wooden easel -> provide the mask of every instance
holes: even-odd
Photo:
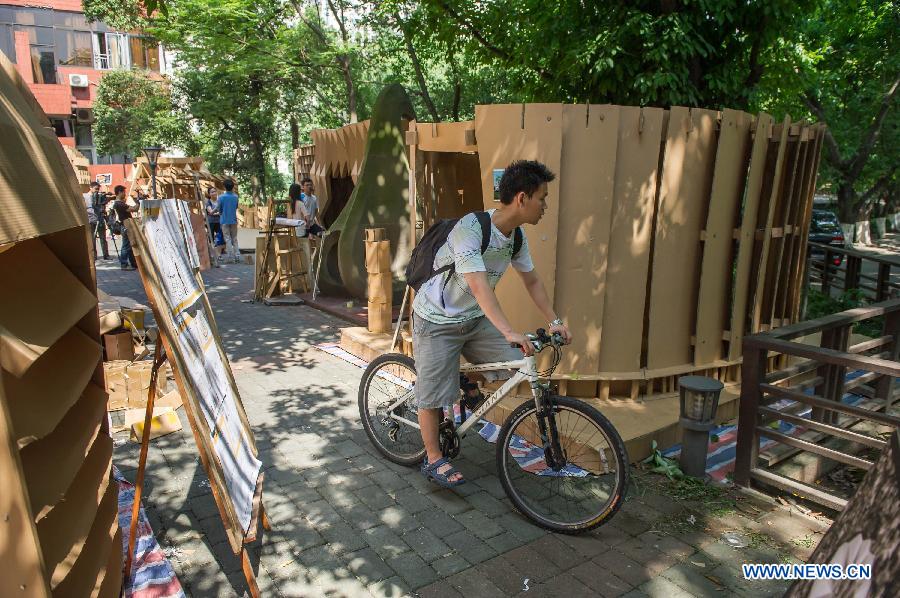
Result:
[[[260,523],[266,531],[272,530],[262,500],[263,471],[259,472],[253,497],[250,521],[247,531],[238,538],[228,524],[227,495],[223,495],[224,485],[205,448],[196,414],[188,397],[192,397],[181,368],[182,357],[173,352],[174,346],[166,331],[168,320],[162,313],[152,292],[147,292],[148,299],[156,320],[160,325],[160,333],[156,344],[141,441],[141,448],[135,487],[135,494],[130,527],[129,550],[126,560],[125,576],[130,577],[136,539],[137,526],[146,464],[159,370],[167,359],[175,375],[176,381],[204,469],[210,482],[210,487],[232,549],[241,561],[241,566],[252,598],[259,598],[260,594],[255,574],[252,568],[246,546],[257,539],[257,530]],[[129,234],[136,230],[141,240],[134,245],[139,274],[146,289],[161,288],[155,275],[149,269],[140,250],[146,242],[136,223]],[[214,318],[209,323],[214,336],[220,338]],[[204,291],[202,295],[205,308],[212,313]],[[195,270],[194,274],[201,289],[204,287],[201,279]]]

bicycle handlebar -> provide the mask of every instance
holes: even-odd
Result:
[[[533,333],[526,333],[525,336],[530,340],[536,352],[542,350],[546,345],[551,344],[554,346],[559,347],[566,344],[565,339],[558,332],[548,335],[545,329],[539,328]],[[520,343],[510,343],[511,348],[521,348]]]

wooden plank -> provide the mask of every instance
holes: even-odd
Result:
[[[609,243],[605,302],[602,323],[603,337],[614,342],[605,342],[600,351],[599,371],[639,371],[641,367],[646,291],[660,154],[667,113],[663,109],[651,108],[621,107],[613,197],[612,225]]]
[[[814,127],[814,145],[811,169],[806,181],[806,188],[803,193],[805,201],[802,213],[800,245],[800,250],[797,264],[793,267],[794,285],[794,291],[790,299],[792,311],[792,322],[800,319],[800,305],[803,292],[804,278],[805,271],[808,266],[807,261],[809,231],[813,201],[817,176],[825,130],[825,124],[817,123]]]
[[[790,436],[765,427],[760,426],[756,429],[760,434],[783,444],[826,457],[835,461],[854,466],[865,470],[869,470],[873,464],[871,461],[866,460],[831,449],[827,447],[796,438]]]
[[[756,283],[750,315],[751,320],[750,327],[751,332],[756,332],[760,330],[763,307],[766,297],[769,254],[771,246],[772,230],[784,177],[786,159],[788,147],[788,133],[790,126],[790,117],[786,116],[781,127],[781,132],[777,146],[777,155],[772,173],[767,173],[771,178],[771,189],[765,212],[765,218],[763,222],[764,236],[761,243],[759,257],[757,261]],[[764,216],[762,211],[760,217]]]
[[[559,238],[564,240],[558,245],[556,269],[557,303],[564,321],[575,333],[573,345],[563,352],[560,371],[573,374],[590,374],[598,372],[608,264],[605,250],[609,245],[619,122],[619,107],[607,105],[576,105],[563,107],[563,140],[561,160],[565,167],[560,174]]]
[[[546,213],[537,225],[524,227],[535,268],[547,291],[550,301],[555,302],[558,221],[563,199],[560,195],[560,185],[562,134],[562,104],[508,104],[504,105],[476,105],[475,124],[481,170],[483,196],[485,209],[495,208],[498,204],[493,199],[493,170],[505,169],[511,162],[522,159],[539,160],[558,176],[549,186]],[[499,283],[495,291],[509,321],[516,330],[534,330],[537,324],[545,324],[544,317],[527,297],[519,276],[506,275]]]
[[[760,412],[769,417],[764,421],[775,421],[782,420],[794,423],[801,426],[833,436],[848,440],[880,450],[884,450],[887,445],[884,441],[851,431],[843,428],[830,425],[797,415],[783,412],[765,407],[759,407]]]
[[[766,384],[760,384],[760,389],[766,393],[779,398],[792,400],[825,410],[856,416],[863,419],[874,421],[878,423],[894,427],[900,426],[900,418],[882,413],[853,406],[821,397]]]
[[[759,468],[753,468],[750,472],[750,477],[759,482],[781,489],[797,496],[801,496],[833,509],[840,511],[846,507],[847,501],[836,496],[827,493],[819,489],[764,470]]]
[[[658,203],[650,285],[648,329],[645,333],[647,337],[647,368],[652,369],[669,367],[692,362],[691,336],[694,330],[700,259],[699,234],[705,225],[715,162],[717,111],[673,107],[670,112]]]
[[[812,128],[804,125],[801,137],[801,155],[798,167],[797,182],[795,186],[788,221],[795,233],[786,242],[785,251],[783,283],[775,311],[775,317],[792,320],[793,316],[792,298],[796,295],[797,271],[801,250],[800,244],[803,236],[803,226],[807,204],[806,192],[812,169],[812,162],[815,158],[815,138],[809,134]]]
[[[738,220],[746,182],[748,161],[750,157],[752,116],[744,112],[726,109],[723,113],[717,150],[703,252],[696,316],[696,342],[694,350],[694,365],[700,365],[723,359],[723,333],[728,321],[733,264],[733,232]]]
[[[761,112],[757,117],[753,144],[747,181],[746,199],[743,207],[737,258],[734,277],[734,285],[730,328],[732,337],[729,346],[728,360],[738,359],[742,354],[741,342],[746,328],[748,297],[752,265],[754,238],[757,222],[757,215],[768,150],[768,131],[772,124],[772,117]]]

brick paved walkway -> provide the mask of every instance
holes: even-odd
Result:
[[[207,288],[266,470],[264,500],[274,529],[252,548],[263,596],[568,596],[663,596],[782,595],[786,583],[749,583],[740,579],[740,563],[804,559],[817,544],[821,532],[812,520],[787,512],[760,497],[739,500],[737,512],[714,518],[703,503],[676,499],[659,492],[651,476],[638,474],[625,507],[610,523],[591,534],[573,537],[546,533],[520,517],[512,508],[496,477],[493,447],[474,434],[464,439],[462,456],[454,462],[470,482],[453,494],[426,482],[416,470],[396,466],[378,457],[359,425],[356,401],[360,369],[312,348],[314,344],[335,339],[343,322],[308,307],[268,307],[242,302],[250,297],[253,265],[229,265],[205,274]],[[183,412],[185,429],[150,443],[145,502],[150,520],[189,595],[196,597],[242,595],[246,589],[237,559],[231,554]],[[109,294],[147,303],[136,272],[121,272],[115,262],[98,263],[99,286]],[[119,439],[114,462],[133,479],[139,446]],[[752,541],[751,546],[737,551],[720,541],[722,532],[739,529]]]

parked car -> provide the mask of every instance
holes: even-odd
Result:
[[[830,245],[839,248],[845,248],[845,238],[837,216],[832,212],[828,210],[818,209],[812,211],[809,234],[809,241],[826,245]],[[821,259],[824,257],[824,251],[817,247],[813,247],[811,253],[814,258]],[[833,253],[832,260],[834,266],[840,266],[843,259],[843,255]]]

